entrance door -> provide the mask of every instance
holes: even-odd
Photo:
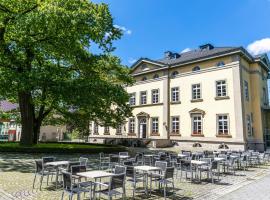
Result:
[[[139,128],[140,138],[146,138],[146,118],[142,118],[141,120],[140,118]]]

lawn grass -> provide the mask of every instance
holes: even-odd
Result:
[[[21,145],[17,142],[0,142],[0,152],[13,152],[20,153],[18,152],[25,153],[86,153],[90,154],[93,153],[98,153],[102,152],[107,153],[123,151],[127,150],[124,148],[126,147],[115,145],[98,144],[80,143],[40,143],[35,145],[29,146],[23,146]]]

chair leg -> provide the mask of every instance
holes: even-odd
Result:
[[[47,177],[47,185],[48,187],[49,176],[48,174]]]
[[[33,189],[34,189],[36,178],[36,172],[35,175],[33,183]]]
[[[43,175],[41,175],[40,180],[40,190],[41,190],[43,179]]]
[[[164,183],[164,187],[163,185],[164,189],[164,200],[166,200],[166,191],[167,183]]]
[[[64,192],[63,190],[61,200],[63,200],[64,196]]]

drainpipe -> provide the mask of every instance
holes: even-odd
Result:
[[[167,83],[167,99],[168,97],[167,102],[167,139],[170,140],[170,83],[171,81],[170,72],[169,68],[170,70],[170,66],[168,63],[167,68],[167,76],[168,74]]]

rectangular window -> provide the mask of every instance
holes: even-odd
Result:
[[[129,133],[135,133],[135,118],[130,118],[129,121]]]
[[[264,87],[263,90],[263,102],[266,106],[268,104],[267,95],[266,89]]]
[[[105,134],[109,134],[109,126],[105,126],[104,128],[104,132]]]
[[[171,122],[172,132],[174,134],[179,134],[179,123],[180,125],[179,121],[179,117],[177,116],[173,116],[172,118],[171,116],[172,124]]]
[[[195,135],[201,135],[202,133],[202,115],[193,115],[192,118],[192,134]]]
[[[174,102],[179,102],[179,87],[173,87],[175,88],[171,88],[171,101]]]
[[[245,97],[246,101],[249,101],[249,89],[248,82],[246,81],[244,81],[244,89]]]
[[[142,91],[141,93],[140,91],[140,104],[142,105],[147,104],[147,92],[146,91]]]
[[[158,118],[154,117],[156,118],[152,118],[152,133],[158,133],[159,129],[158,128],[159,125]]]
[[[247,130],[248,136],[252,136],[252,127],[251,116],[249,115],[246,116]]]
[[[200,99],[201,99],[201,85],[199,84],[193,84],[192,87],[192,98],[193,100]]]
[[[99,134],[99,127],[97,123],[95,121],[94,126],[94,134]]]
[[[133,94],[130,94],[129,104],[132,105],[130,106],[136,105],[136,93],[131,93]]]
[[[219,97],[226,97],[227,95],[227,85],[225,80],[219,80],[221,81],[216,81],[216,96]]]
[[[218,131],[218,135],[228,135],[229,133],[229,120],[228,115],[217,115],[217,121]]]
[[[154,89],[153,91],[152,89],[152,103],[154,104],[159,103],[159,90],[158,89]]]
[[[122,125],[121,124],[117,126],[116,130],[116,134],[122,134]]]

